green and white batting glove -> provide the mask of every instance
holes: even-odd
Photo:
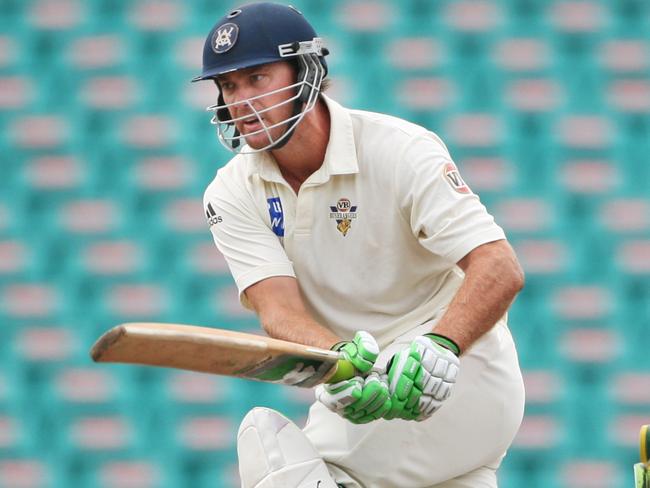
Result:
[[[330,348],[335,351],[339,351],[343,354],[344,358],[350,361],[354,366],[357,371],[363,375],[369,372],[377,359],[379,352],[379,348],[377,342],[371,334],[365,331],[358,331],[355,335],[352,341],[341,341]]]
[[[414,339],[410,346],[395,354],[388,364],[387,369],[388,380],[391,397],[391,409],[384,415],[385,419],[401,418],[400,419],[421,421],[431,416],[450,395],[458,374],[460,363],[458,356],[460,351],[457,345],[448,338],[435,334],[425,334]]]
[[[320,384],[316,390],[316,398],[329,409],[355,424],[364,424],[383,417],[391,408],[390,394],[386,376],[373,371],[365,379],[359,376],[332,385]]]
[[[379,354],[379,348],[375,339],[367,332],[358,330],[352,341],[346,341],[335,344],[331,349],[341,352],[344,357],[352,363],[359,374],[353,378],[329,385],[325,384],[319,386],[316,390],[316,398],[331,410],[355,423],[366,423],[382,415],[389,408],[384,405],[389,396],[387,382],[384,377],[383,381],[377,373],[372,373],[366,378],[362,377],[371,370]]]

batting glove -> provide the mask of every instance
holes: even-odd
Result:
[[[458,374],[460,363],[458,356],[460,352],[457,345],[447,338],[434,334],[428,334],[414,338],[410,346],[397,353],[388,363],[387,370],[391,404],[390,410],[383,417],[387,419],[397,418],[420,421],[424,420],[432,415],[450,395]]]
[[[391,405],[390,394],[386,376],[373,371],[365,379],[360,376],[331,385],[320,384],[316,390],[316,398],[329,409],[355,424],[364,424],[383,417],[390,409]]]
[[[371,373],[366,378],[362,377],[371,370],[378,356],[379,348],[375,339],[368,332],[358,331],[352,341],[345,341],[337,344],[331,348],[341,352],[345,359],[349,360],[360,374],[353,378],[330,385],[326,384],[320,385],[316,390],[316,398],[328,408],[354,423],[366,423],[382,416],[390,407],[388,386],[386,376],[382,377],[377,373]]]
[[[369,372],[372,368],[379,354],[379,348],[377,342],[371,334],[365,331],[358,331],[355,335],[352,341],[343,341],[334,345],[331,349],[335,351],[340,351],[345,358],[352,363],[357,371],[363,375]]]

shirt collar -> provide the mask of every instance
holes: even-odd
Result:
[[[332,175],[354,174],[359,172],[352,121],[349,111],[327,96],[322,95],[330,114],[330,136],[323,164],[319,169],[308,178],[307,183],[324,183]],[[246,155],[249,164],[250,174],[258,174],[263,179],[270,182],[285,182],[275,161],[267,151]]]

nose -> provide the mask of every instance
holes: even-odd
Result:
[[[244,117],[252,112],[249,104],[245,102],[252,96],[247,90],[237,90],[233,95],[230,100],[225,100],[226,102],[231,104],[228,108],[232,119],[237,119],[241,117]]]

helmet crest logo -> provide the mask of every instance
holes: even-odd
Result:
[[[235,45],[238,36],[239,28],[235,23],[226,23],[217,28],[213,34],[212,43],[212,48],[215,53],[219,54],[224,53],[231,49]]]

